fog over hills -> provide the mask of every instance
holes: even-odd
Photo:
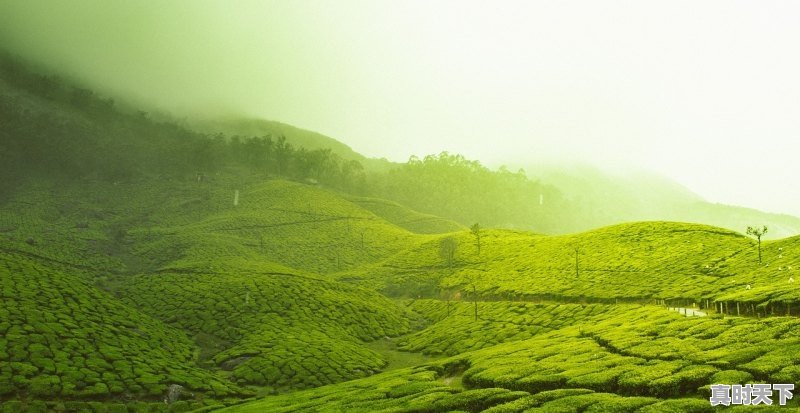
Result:
[[[756,405],[756,388],[772,395],[773,407],[749,405],[759,411],[800,411],[800,397],[787,398],[788,385],[800,383],[800,198],[795,187],[800,111],[800,60],[791,51],[800,33],[796,3],[514,1],[497,2],[425,0],[220,1],[0,1],[0,412],[127,413],[221,412],[348,413],[712,412],[742,384]]]
[[[688,14],[680,3],[604,4],[580,1],[561,3],[510,1],[495,9],[474,1],[455,7],[444,1],[364,2],[265,2],[241,0],[233,7],[215,2],[115,2],[85,0],[69,2],[0,2],[0,39],[5,48],[74,78],[104,94],[183,117],[270,119],[335,137],[365,156],[403,162],[410,157],[449,151],[492,165],[518,163],[525,166],[543,159],[576,159],[596,165],[623,163],[667,176],[709,201],[800,216],[800,201],[791,183],[800,172],[796,163],[800,88],[800,59],[788,52],[800,34],[792,17],[799,12],[794,2],[752,3],[709,0]]]

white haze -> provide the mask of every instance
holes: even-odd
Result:
[[[711,201],[800,215],[800,195],[796,179],[800,174],[800,54],[796,53],[800,32],[800,3],[787,1],[539,1],[499,2],[471,1],[170,1],[113,2],[105,1],[0,2],[0,38],[9,49],[51,63],[109,91],[180,112],[210,114],[221,110],[283,121],[336,137],[366,155],[396,160],[445,150],[461,153],[491,165],[570,158],[608,165],[624,164],[647,168],[672,178]]]

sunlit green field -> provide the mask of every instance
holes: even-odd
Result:
[[[475,235],[462,227],[373,200],[347,198],[317,186],[278,180],[242,183],[238,205],[233,204],[234,179],[204,185],[165,182],[160,190],[147,183],[77,185],[63,189],[70,204],[43,196],[46,187],[22,192],[16,200],[29,208],[3,208],[1,340],[0,388],[4,411],[180,411],[229,405],[230,411],[345,412],[710,411],[708,386],[715,383],[796,382],[800,379],[799,295],[792,280],[800,250],[798,237],[763,244],[763,262],[759,265],[754,241],[738,233],[707,226],[661,222],[625,224],[573,235],[553,236],[496,229],[482,229],[480,254]],[[443,238],[456,239],[455,257],[448,261],[441,250]],[[689,318],[667,306],[695,308],[709,315]],[[164,403],[170,384],[183,386],[178,401]]]

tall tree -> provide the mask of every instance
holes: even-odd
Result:
[[[440,255],[448,266],[448,267],[452,267],[454,260],[455,254],[457,247],[457,240],[453,237],[445,237],[440,242]]]
[[[761,244],[761,240],[762,236],[768,232],[767,226],[762,226],[762,228],[748,226],[746,232],[749,235],[753,236],[757,238],[758,252],[758,256],[759,264],[763,263],[762,262]]]
[[[478,255],[480,255],[481,249],[481,228],[478,222],[469,227],[472,234],[476,239],[476,243],[477,251]]]
[[[285,136],[281,135],[278,138],[274,146],[274,150],[275,162],[278,175],[283,175],[287,173],[288,169],[287,167],[293,155],[294,150],[291,144],[287,143]]]

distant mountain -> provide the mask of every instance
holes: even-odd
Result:
[[[36,175],[62,179],[91,176],[114,183],[145,175],[196,177],[198,172],[215,173],[225,167],[233,167],[243,173],[270,173],[302,181],[308,179],[362,196],[387,199],[420,212],[452,220],[468,226],[476,222],[488,226],[523,229],[552,234],[576,232],[618,223],[648,220],[667,220],[710,224],[742,232],[749,225],[768,225],[767,238],[780,238],[800,234],[800,218],[734,206],[713,204],[668,178],[642,170],[611,172],[592,166],[536,163],[525,165],[526,175],[488,169],[476,162],[454,156],[427,157],[403,164],[365,157],[334,138],[275,121],[247,118],[195,121],[189,124],[160,119],[58,77],[40,75],[6,56],[0,60],[0,156],[0,174],[8,178],[0,182],[0,198]],[[256,139],[238,149],[210,136],[217,133],[246,137],[283,136],[294,149],[285,148],[271,152]],[[312,153],[326,148],[331,153]]]
[[[541,223],[532,229],[527,219],[520,218],[520,222],[504,222],[505,226],[557,233],[576,232],[623,222],[666,220],[708,224],[743,232],[748,225],[767,225],[770,229],[765,238],[776,239],[800,234],[800,218],[788,215],[769,213],[749,208],[712,203],[671,179],[643,169],[621,169],[612,171],[585,163],[559,164],[536,163],[523,165],[528,177],[557,191],[542,202],[550,203],[556,195],[561,216],[548,218],[556,222]],[[220,132],[230,135],[255,136],[285,136],[289,143],[311,149],[328,149],[345,159],[359,160],[369,172],[386,172],[402,166],[383,159],[367,158],[340,141],[322,134],[279,122],[252,118],[231,118],[222,120],[197,122],[193,126],[202,132]],[[408,198],[381,192],[379,196],[403,203],[410,207],[452,219],[459,220],[445,209],[437,210],[410,202]],[[461,220],[460,224],[467,225],[472,223]]]
[[[712,203],[667,177],[646,170],[634,169],[611,171],[586,164],[556,165],[536,164],[525,167],[528,176],[540,179],[558,188],[569,203],[574,214],[565,224],[565,231],[579,231],[622,222],[656,220],[667,220],[708,224],[743,232],[748,225],[767,225],[770,230],[765,238],[776,239],[800,234],[800,218],[788,215],[769,213],[750,208]]]

